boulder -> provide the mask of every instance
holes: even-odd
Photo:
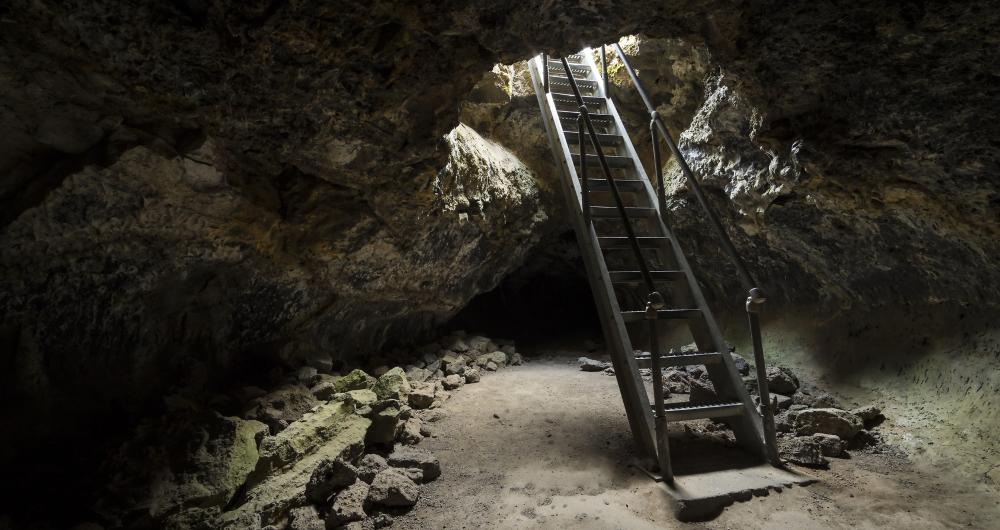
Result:
[[[382,374],[372,388],[379,399],[403,399],[410,392],[411,387],[402,368],[395,367]]]
[[[840,402],[835,397],[828,393],[811,387],[808,391],[799,390],[801,391],[793,395],[793,403],[803,405],[809,408],[835,408],[842,409]]]
[[[507,365],[507,354],[499,350],[477,356],[475,363],[478,366],[485,366],[491,362],[500,367]]]
[[[358,470],[352,465],[337,459],[323,459],[315,469],[307,483],[305,492],[307,500],[318,505],[324,504],[336,492],[354,483],[358,475]]]
[[[771,392],[788,395],[794,394],[799,387],[799,382],[796,376],[788,368],[777,366],[768,367],[766,374],[767,376],[768,388]]]
[[[499,366],[495,363],[492,361],[488,361],[483,368],[488,371],[495,371],[499,369]]]
[[[465,383],[476,383],[480,382],[481,378],[481,372],[476,368],[467,368],[464,374]]]
[[[795,418],[795,432],[802,437],[818,433],[829,434],[837,436],[844,440],[850,440],[862,429],[863,423],[860,418],[844,410],[831,408],[820,408],[818,409],[808,409],[797,412]]]
[[[489,338],[481,336],[473,336],[468,339],[467,342],[470,351],[481,353],[487,353],[493,350],[488,349],[491,345],[496,346]]]
[[[508,355],[509,359],[509,364],[512,366],[519,366],[523,364],[523,359],[520,353],[511,351],[509,352],[505,351]],[[511,346],[511,350],[514,348]]]
[[[408,399],[409,405],[415,409],[425,409],[431,406],[435,398],[435,386],[430,384],[413,389],[407,397]]]
[[[326,525],[329,530],[353,521],[360,521],[366,518],[365,505],[370,494],[370,486],[361,480],[355,480],[350,486],[344,489],[337,494],[327,514]]]
[[[251,409],[244,415],[244,419],[255,419],[268,425],[272,434],[276,434],[286,428],[290,424],[298,420],[320,402],[305,385],[294,384],[281,387],[255,400]]]
[[[467,366],[467,361],[465,357],[458,354],[450,352],[441,359],[441,365],[443,370],[446,375],[456,375],[464,373]]]
[[[336,387],[334,382],[326,381],[322,381],[311,388],[313,396],[318,400],[325,401],[332,399],[333,395],[337,393]]]
[[[319,373],[323,374],[327,374],[331,372],[333,368],[333,361],[330,355],[316,355],[309,358],[308,363],[312,367],[316,368]]]
[[[453,390],[459,388],[465,384],[464,378],[460,375],[455,374],[449,375],[442,380],[443,387],[447,390]]]
[[[359,461],[357,466],[359,478],[367,483],[371,483],[379,472],[390,467],[385,458],[379,455],[372,453],[364,455]]]
[[[777,402],[777,410],[784,410],[789,408],[792,404],[792,398],[781,394],[771,394],[772,399]]]
[[[337,380],[336,385],[337,392],[347,392],[351,390],[371,389],[376,383],[376,379],[359,369],[356,369]]]
[[[695,405],[713,403],[718,402],[719,399],[713,384],[707,377],[690,380],[690,403]]]
[[[240,489],[256,467],[259,459],[258,441],[267,431],[267,427],[258,421],[222,416],[215,412],[177,412],[141,424],[134,433],[104,465],[111,473],[97,503],[97,512],[110,520],[157,520],[180,509],[224,507]]]
[[[823,456],[832,457],[839,457],[843,456],[846,446],[846,444],[840,437],[828,434],[819,433],[812,435],[812,437],[820,447]]]
[[[290,519],[288,529],[291,530],[325,530],[325,524],[323,519],[315,507],[311,505],[306,505],[291,510],[289,518]]]
[[[420,469],[423,473],[423,481],[428,482],[434,480],[441,475],[441,469],[439,460],[432,454],[426,451],[410,447],[396,447],[389,456],[387,461],[390,466],[401,468],[415,468]]]
[[[670,368],[663,371],[663,380],[664,388],[668,390],[671,393],[686,393],[690,392],[690,379],[686,371],[674,368]]]
[[[446,341],[443,349],[453,352],[462,353],[469,351],[470,348],[466,341],[459,337],[453,337],[450,341]]]
[[[372,422],[365,440],[369,443],[378,444],[392,444],[396,439],[402,427],[402,423],[400,420],[401,409],[395,406],[388,406],[372,414],[371,418]]]
[[[781,457],[793,463],[811,467],[819,467],[824,468],[828,466],[829,462],[822,454],[822,449],[819,443],[812,437],[807,436],[803,437],[793,437],[783,436],[778,441],[779,452]]]
[[[375,505],[387,507],[406,507],[415,505],[419,498],[419,486],[398,469],[389,468],[378,473],[372,482],[368,495],[368,501]]]
[[[424,368],[414,367],[406,371],[406,375],[407,379],[411,382],[424,382],[431,378],[433,371],[428,370]]]
[[[357,390],[352,390],[345,393],[350,397],[350,401],[354,403],[356,407],[361,407],[372,404],[380,398],[373,390],[365,389],[361,389]]]
[[[605,370],[611,364],[606,362],[596,360],[585,357],[579,357],[578,362],[581,370],[587,372],[597,372]]]

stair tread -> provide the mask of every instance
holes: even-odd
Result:
[[[645,182],[640,179],[613,179],[620,191],[640,191],[645,189]],[[588,188],[592,191],[600,191],[609,190],[610,186],[606,179],[602,178],[598,179],[592,178],[588,178]]]
[[[560,110],[558,112],[560,119],[570,119],[574,120],[578,119],[579,112],[575,110]],[[612,121],[613,119],[612,115],[603,113],[598,113],[590,112],[589,117],[594,121]]]
[[[682,319],[695,318],[701,315],[700,309],[665,309],[656,311],[658,319]],[[626,323],[645,321],[645,311],[621,311],[621,316]]]
[[[590,215],[593,217],[621,217],[617,207],[595,206],[590,206]],[[627,217],[650,217],[656,215],[657,211],[655,208],[647,207],[625,207]]]
[[[631,244],[628,237],[624,236],[598,236],[598,242],[602,249],[631,248]],[[657,248],[664,243],[669,242],[669,238],[662,236],[637,236],[636,239],[640,248]]]
[[[665,355],[660,356],[659,363],[662,368],[681,366],[688,366],[706,364],[715,364],[721,362],[721,356],[716,352],[709,352],[707,353],[696,353]],[[637,354],[635,358],[640,368],[650,368],[652,364],[652,360],[647,351],[642,354]]]
[[[664,418],[668,421],[686,421],[702,419],[732,417],[741,415],[745,412],[745,408],[743,404],[739,402],[722,402],[707,404],[693,405],[687,402],[665,404],[664,409]],[[655,413],[655,405],[651,405],[651,410]]]
[[[569,103],[575,105],[579,105],[574,94],[558,93],[552,92],[553,99],[558,103]],[[601,105],[606,103],[606,101],[603,97],[591,96],[582,96],[584,103],[590,105]]]
[[[605,155],[605,161],[608,163],[609,167],[615,167],[619,168],[626,167],[634,167],[635,163],[631,157],[614,155]],[[593,166],[600,167],[600,158],[595,154],[587,154],[587,161],[588,167]],[[579,163],[580,161],[580,154],[571,154],[574,162]]]
[[[643,281],[641,271],[635,270],[627,271],[609,271],[609,275],[611,279],[612,283],[639,283]],[[678,270],[655,270],[649,272],[655,281],[673,281],[685,279],[686,277],[685,272]]]
[[[615,145],[623,142],[623,136],[616,134],[612,134],[598,133],[597,136],[601,145]],[[564,134],[568,143],[574,144],[579,142],[579,130],[563,130]],[[589,138],[589,134],[585,131],[584,135],[586,142]]]
[[[561,84],[569,86],[570,82],[569,78],[559,75],[553,75],[549,74],[549,84]],[[584,85],[590,88],[597,88],[597,82],[595,81],[583,79],[576,79],[574,76],[574,80],[578,86]]]

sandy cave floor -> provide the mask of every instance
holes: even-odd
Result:
[[[951,474],[948,464],[909,457],[900,450],[877,455],[853,451],[850,459],[832,459],[830,470],[800,469],[820,480],[818,484],[787,489],[730,506],[714,519],[694,524],[676,521],[664,490],[628,464],[633,458],[632,442],[614,376],[579,371],[575,357],[547,357],[486,375],[479,384],[466,385],[444,404],[445,417],[430,426],[434,434],[419,445],[439,456],[444,474],[438,480],[423,487],[420,503],[410,512],[397,518],[392,528],[407,529],[538,528],[621,529],[706,528],[911,528],[1000,528],[1000,492],[974,477]]]

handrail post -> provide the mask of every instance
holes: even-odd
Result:
[[[545,93],[549,93],[549,84],[548,61],[548,57],[546,53],[542,53],[541,58],[542,56],[543,81],[543,88]]]
[[[778,455],[774,417],[774,408],[772,404],[767,381],[766,366],[764,358],[759,320],[759,312],[764,300],[760,295],[760,291],[756,288],[752,288],[749,292],[745,305],[751,336],[760,402],[760,410],[768,460],[775,465],[780,465],[780,460]]]
[[[603,81],[604,94],[606,99],[610,99],[609,85],[608,80],[608,73],[606,59],[606,50],[605,52],[606,44],[601,44],[600,54],[602,71]]]
[[[665,412],[662,373],[660,363],[660,354],[658,330],[658,309],[663,306],[663,299],[658,291],[651,291],[648,296],[645,312],[645,319],[649,322],[651,367],[655,413],[655,439],[659,469],[663,480],[669,484],[673,483],[673,476],[669,450],[669,443]]]
[[[584,132],[585,126],[585,116],[588,112],[586,106],[584,105],[579,107],[578,126],[578,136],[579,154],[581,162],[581,167],[580,172],[582,192],[582,202],[585,222],[589,225],[591,220],[590,215],[589,183],[586,173],[586,152]]]

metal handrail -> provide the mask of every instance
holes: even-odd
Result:
[[[742,285],[747,292],[745,307],[748,317],[757,375],[758,390],[760,397],[760,409],[768,455],[772,462],[779,464],[773,413],[774,406],[771,402],[766,375],[766,367],[763,354],[759,318],[760,309],[766,298],[747,268],[717,216],[709,204],[700,183],[696,178],[642,86],[635,72],[618,42],[613,44],[615,50],[640,96],[651,118],[650,127],[653,144],[654,163],[658,180],[661,216],[665,206],[665,189],[660,165],[656,131],[658,131],[670,149],[697,199],[708,218],[731,261],[735,266]],[[603,65],[604,75],[607,76],[607,67]]]

